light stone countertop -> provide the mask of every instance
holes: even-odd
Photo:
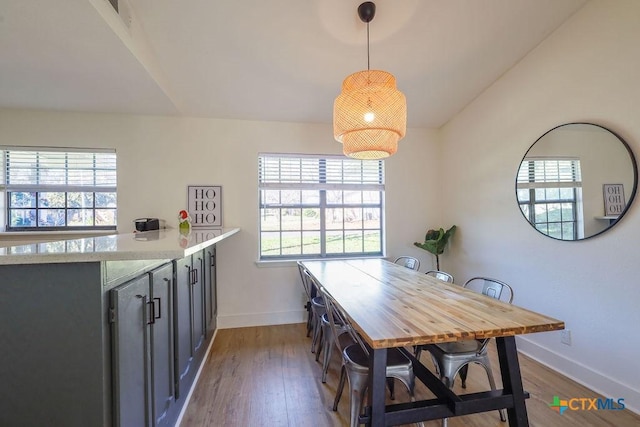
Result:
[[[204,229],[193,228],[187,236],[183,235],[176,229],[167,229],[137,233],[116,234],[76,239],[63,240],[30,244],[0,248],[0,265],[26,264],[63,263],[131,260],[176,259],[182,258],[223,240],[238,232],[240,228]]]

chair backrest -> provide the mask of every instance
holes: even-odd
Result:
[[[430,270],[425,273],[425,274],[436,278],[445,282],[452,283],[454,283],[454,279],[452,275],[446,272],[437,270]]]
[[[419,270],[420,265],[420,261],[417,259],[413,257],[407,256],[402,256],[397,258],[394,262],[395,263],[416,271]]]
[[[312,293],[312,285],[311,278],[309,273],[299,260],[297,263],[299,271],[301,278],[302,285],[308,300],[310,301],[314,296]]]
[[[468,280],[463,286],[463,287],[496,299],[512,303],[514,297],[513,290],[509,285],[501,281],[495,279],[484,277],[475,277]]]
[[[360,345],[368,357],[369,353],[368,349],[357,332],[356,332],[348,318],[336,304],[332,297],[321,287],[317,288],[325,301],[326,312],[330,328],[336,345],[341,353],[342,353],[347,346],[356,343]],[[338,325],[341,325],[341,331],[338,330]],[[346,335],[349,339],[342,339]]]

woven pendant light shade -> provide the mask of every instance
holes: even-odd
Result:
[[[346,156],[358,159],[378,159],[387,157],[394,154],[397,150],[398,141],[406,135],[406,99],[403,93],[397,90],[395,77],[388,72],[377,70],[366,70],[349,75],[342,84],[342,93],[335,99],[333,121],[335,139],[343,144],[343,151]]]

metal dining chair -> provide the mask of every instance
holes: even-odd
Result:
[[[413,270],[419,270],[420,265],[420,261],[416,258],[409,256],[401,256],[397,258],[396,258],[394,262],[396,264],[403,265],[403,266]]]
[[[341,374],[332,410],[336,411],[345,385],[345,381],[348,381],[350,390],[350,426],[355,427],[359,425],[359,416],[362,409],[363,400],[368,385],[369,367],[369,349],[354,329],[348,319],[336,305],[330,296],[323,292],[322,288],[318,289],[323,296],[325,303],[328,324],[332,331],[333,341],[342,354],[342,363]],[[415,379],[411,361],[396,348],[388,349],[387,358],[386,376],[390,379],[388,383],[393,399],[393,377],[399,380],[407,387],[413,402]]]
[[[438,270],[430,270],[425,273],[425,274],[436,278],[445,282],[452,283],[454,283],[454,277],[450,274],[446,272]]]
[[[308,272],[299,260],[297,263],[302,284],[306,297],[306,301],[304,306],[307,312],[307,320],[306,324],[307,332],[307,338],[311,332],[313,327],[311,305],[311,301],[314,296],[314,290],[312,281]]]
[[[439,376],[448,388],[453,388],[455,376],[459,374],[463,388],[466,388],[466,381],[469,364],[474,363],[483,367],[486,371],[491,390],[496,390],[495,382],[487,351],[487,347],[491,339],[477,339],[417,346],[415,354],[419,360],[422,350],[428,350],[431,356]],[[484,277],[474,277],[465,282],[463,287],[496,299],[511,303],[513,299],[513,290],[508,284],[495,279]],[[499,410],[501,421],[506,421],[505,409]],[[443,426],[447,426],[447,419],[443,419]]]

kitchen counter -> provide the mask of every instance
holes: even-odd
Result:
[[[227,238],[238,232],[239,228],[205,229],[198,229],[194,228],[186,237],[176,229],[167,229],[136,233],[116,234],[77,239],[62,240],[50,242],[37,243],[0,248],[0,265],[63,263],[106,261],[178,259],[183,258]]]
[[[194,229],[186,237],[174,229],[135,233],[117,234],[30,244],[0,248],[0,319],[2,342],[0,354],[0,426],[24,426],[58,425],[68,427],[105,426],[174,425],[187,401],[216,330],[218,272],[217,244],[238,232],[238,228]]]

